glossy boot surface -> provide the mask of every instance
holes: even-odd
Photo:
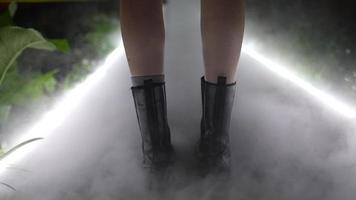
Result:
[[[219,76],[217,84],[205,81],[204,77],[201,78],[202,106],[201,135],[197,151],[199,160],[199,167],[204,173],[225,172],[230,172],[230,157],[229,132],[230,122],[236,88],[236,82],[230,84],[226,84],[226,78]]]
[[[131,87],[138,121],[142,139],[143,162],[144,166],[153,170],[159,170],[167,168],[173,162],[172,158],[173,150],[170,137],[170,131],[167,120],[166,98],[165,83],[156,83],[151,80],[146,80],[142,86]]]

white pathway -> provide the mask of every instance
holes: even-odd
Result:
[[[201,114],[200,83],[203,68],[200,48],[199,25],[199,8],[196,0],[172,1],[166,11],[167,35],[166,74],[169,122],[171,128],[173,143],[177,152],[177,162],[170,179],[159,188],[149,186],[147,175],[140,165],[140,137],[131,95],[128,68],[124,59],[119,59],[98,84],[86,95],[84,100],[72,112],[35,150],[1,174],[1,181],[14,185],[16,192],[0,187],[0,200],[82,200],[153,199],[215,199],[219,197],[227,199],[286,199],[290,200],[325,199],[354,199],[356,195],[356,183],[355,132],[350,121],[343,118],[321,105],[303,91],[268,71],[247,56],[242,56],[238,76],[239,83],[231,125],[231,134],[234,171],[230,184],[223,184],[215,177],[198,177],[194,170],[194,146],[199,136],[199,122]]]

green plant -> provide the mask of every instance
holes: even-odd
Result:
[[[41,96],[44,92],[53,90],[55,85],[55,80],[53,77],[55,70],[44,74],[38,73],[20,74],[17,68],[16,60],[21,53],[27,48],[31,48],[49,50],[54,50],[55,46],[43,38],[41,34],[34,30],[11,26],[8,26],[0,28],[0,104],[0,125],[4,124],[8,118],[12,105],[25,104]],[[3,152],[0,148],[0,160],[4,158],[23,146],[32,142],[42,139],[43,138],[34,138],[19,144],[12,148],[8,152]],[[12,190],[16,191],[16,189],[10,185],[2,182],[0,184]]]
[[[117,41],[114,40],[118,38],[119,32],[119,27],[117,17],[111,17],[104,15],[100,14],[98,15],[94,15],[86,19],[83,23],[89,31],[83,36],[85,43],[90,51],[93,55],[88,58],[84,58],[78,63],[74,64],[69,72],[65,76],[63,80],[60,84],[64,90],[72,87],[73,85],[82,80],[92,71],[96,65],[96,60],[101,59],[111,52],[115,47]]]
[[[23,142],[17,145],[5,152],[0,152],[0,161],[14,152],[20,148],[28,144],[32,143],[36,141],[42,140],[45,138],[32,138],[34,139],[30,139]]]
[[[97,15],[91,17],[85,22],[88,26],[90,30],[85,36],[86,41],[92,49],[94,49],[100,58],[107,55],[109,53],[116,47],[114,41],[113,43],[113,38],[109,37],[118,33],[119,29],[118,21],[117,18],[113,18],[103,15]]]
[[[8,150],[9,151],[3,152],[0,148],[0,161],[14,152],[22,147],[26,145],[43,139],[44,138],[32,138],[34,139],[30,139],[19,144]],[[2,182],[0,182],[0,185],[2,185],[14,191],[16,191],[16,189],[12,186],[6,183]]]
[[[66,75],[64,79],[60,84],[61,84],[63,89],[68,89],[72,87],[75,84],[81,81],[93,70],[93,66],[90,64],[88,60],[83,60],[85,61],[80,64],[74,64],[70,72]]]
[[[25,49],[30,48],[46,50],[52,50],[56,49],[55,45],[49,42],[38,32],[32,29],[28,29],[12,26],[0,27],[0,106],[0,125],[5,123],[13,105],[24,104],[41,96],[47,91],[54,90],[55,80],[53,77],[54,71],[43,74],[39,73],[20,74],[17,69],[16,60],[18,57]]]
[[[15,26],[12,19],[15,14],[17,7],[17,3],[11,2],[7,9],[0,13],[0,95],[0,128],[6,123],[13,106],[20,105],[27,105],[55,89],[56,81],[54,77],[56,70],[45,73],[30,71],[22,74],[18,69],[16,61],[23,51],[28,48],[52,51],[56,49],[63,52],[67,52],[69,49],[68,41],[61,39],[54,39],[51,41],[46,40],[39,32],[33,29],[27,29]]]
[[[48,50],[55,50],[56,46],[44,39],[42,35],[38,32],[33,29],[26,29],[20,27],[10,26],[0,28],[0,86],[1,86],[9,69],[13,66],[16,59],[26,48],[30,48]]]
[[[56,49],[63,52],[67,52],[69,50],[69,46],[66,40],[56,39],[51,42],[47,40],[37,31],[33,29],[29,29],[13,26],[12,16],[14,16],[17,6],[15,3],[11,3],[7,11],[0,13],[0,129],[6,122],[13,106],[16,105],[25,105],[41,97],[45,94],[54,90],[55,89],[56,81],[53,76],[56,72],[56,69],[46,73],[34,72],[22,73],[18,70],[16,61],[23,51],[28,48],[52,51]],[[0,147],[0,161],[18,149],[30,143],[43,139],[44,138],[33,138],[19,144],[5,152]],[[7,183],[0,182],[0,184],[12,190],[16,191],[16,189]]]

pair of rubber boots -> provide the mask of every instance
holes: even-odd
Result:
[[[204,76],[201,79],[202,110],[201,127],[201,136],[197,146],[197,154],[199,161],[199,169],[209,172],[211,171],[222,172],[229,171],[230,166],[229,129],[232,109],[234,101],[236,86],[236,82],[230,84],[226,84],[226,77],[219,76],[217,84],[205,81]],[[145,80],[144,85],[131,87],[139,126],[142,138],[143,163],[145,167],[148,167],[153,170],[164,170],[174,162],[174,151],[171,143],[170,132],[167,117],[165,82],[159,83],[154,82],[151,80]]]

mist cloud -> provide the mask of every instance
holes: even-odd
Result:
[[[126,62],[121,60],[93,90],[67,120],[28,157],[16,166],[27,170],[9,170],[5,180],[17,188],[17,193],[0,188],[0,199],[19,200],[71,200],[162,199],[286,199],[290,200],[325,199],[354,199],[356,180],[354,175],[356,171],[355,154],[356,141],[354,125],[321,105],[298,88],[272,74],[260,66],[250,58],[242,56],[238,76],[238,87],[231,125],[231,142],[233,161],[233,172],[229,181],[214,176],[200,177],[195,167],[194,147],[199,137],[199,122],[201,115],[200,78],[203,70],[199,32],[199,20],[196,16],[199,12],[198,1],[184,0],[171,1],[166,13],[167,32],[166,73],[166,80],[168,107],[168,118],[172,134],[172,141],[177,153],[177,161],[168,179],[159,181],[150,178],[141,165],[140,136],[131,95],[129,74]]]

